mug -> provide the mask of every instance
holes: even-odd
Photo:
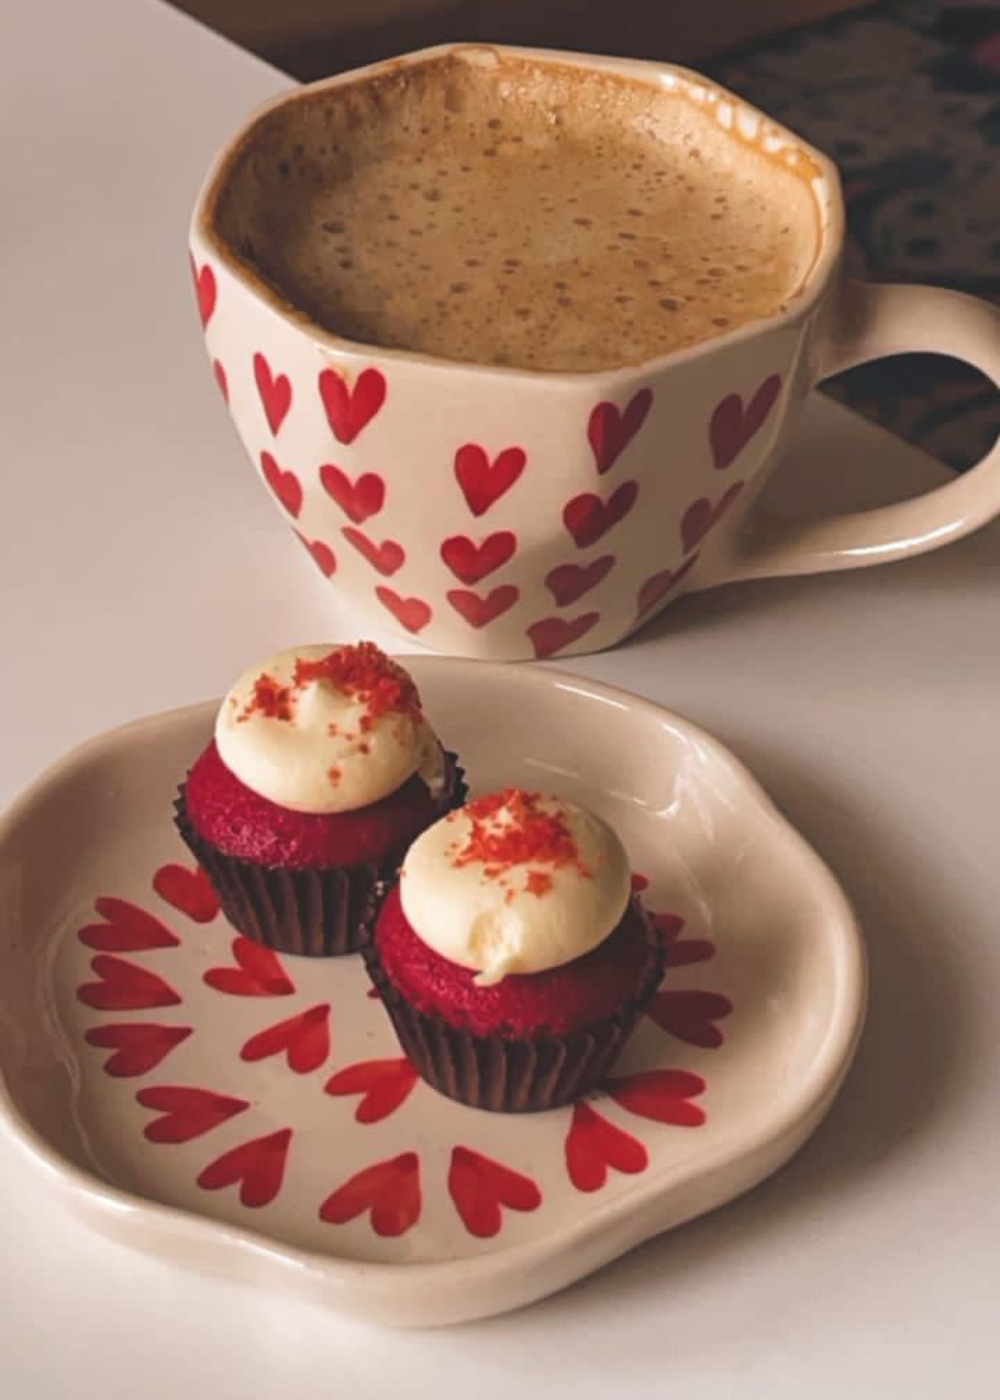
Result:
[[[671,65],[530,50],[457,44],[426,50],[296,90],[261,107],[215,161],[193,212],[190,248],[197,300],[214,374],[256,471],[320,571],[355,609],[360,626],[389,627],[444,653],[509,660],[572,655],[611,647],[684,593],[740,579],[812,573],[877,564],[936,548],[969,533],[1000,512],[1000,445],[960,478],[903,503],[815,522],[790,524],[763,514],[754,503],[817,381],[864,361],[908,351],[932,351],[966,360],[1000,383],[1000,311],[965,295],[931,287],[859,284],[843,276],[844,213],[837,171],[827,158],[734,96],[694,73]],[[817,255],[799,292],[776,314],[638,365],[583,373],[542,372],[450,361],[418,353],[351,342],[319,327],[264,282],[219,226],[219,202],[241,196],[233,175],[264,122],[280,107],[292,124],[308,111],[308,96],[451,55],[480,64],[498,64],[506,53],[543,64],[575,65],[622,75],[697,103],[741,139],[805,174],[814,193],[821,223]]]

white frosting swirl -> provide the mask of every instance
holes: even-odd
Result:
[[[283,651],[245,672],[228,692],[218,712],[214,736],[222,761],[249,789],[287,809],[322,815],[366,807],[395,791],[418,771],[436,795],[445,782],[445,764],[440,744],[417,708],[370,715],[367,698],[322,677],[296,684],[296,662],[317,663],[342,648],[323,644],[302,646]],[[272,703],[261,703],[260,684],[279,695]]]
[[[510,973],[534,973],[570,962],[598,946],[620,922],[631,895],[629,859],[618,837],[604,821],[581,807],[557,797],[515,793],[487,817],[477,816],[477,801],[441,819],[415,840],[403,863],[400,889],[403,912],[417,935],[443,958],[477,972],[476,985],[492,985]],[[503,838],[520,823],[524,798],[529,800],[530,812],[556,819],[566,833],[573,858],[546,857],[544,850],[529,859],[479,859],[472,853],[482,849],[481,836]]]

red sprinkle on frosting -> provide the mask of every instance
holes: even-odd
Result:
[[[342,774],[340,769],[336,767],[331,767],[328,771],[328,777],[332,785],[336,786],[339,784]]]
[[[263,717],[285,721],[291,720],[294,710],[294,699],[290,687],[280,685],[276,679],[266,673],[262,673],[255,679],[252,697],[238,717],[237,722],[243,722],[255,714],[259,714]]]
[[[407,672],[388,657],[371,641],[336,648],[316,661],[297,657],[294,673],[294,683],[297,690],[314,681],[327,680],[345,695],[366,706],[360,722],[362,730],[368,733],[376,720],[389,713],[396,712],[418,722],[422,716],[419,692]]]
[[[569,830],[564,810],[542,810],[540,793],[509,788],[474,800],[463,809],[473,826],[465,846],[459,850],[454,842],[453,865],[458,868],[474,862],[482,864],[486,878],[496,879],[517,866],[536,863],[555,868],[574,866],[581,876],[588,877],[590,873],[581,861],[578,848]],[[552,889],[552,877],[544,871],[531,870],[527,877],[527,890],[540,897]]]

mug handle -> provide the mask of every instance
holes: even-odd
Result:
[[[1000,514],[1000,439],[973,468],[950,482],[899,503],[815,521],[791,522],[759,507],[752,510],[742,531],[708,586],[744,579],[810,574],[869,566],[927,552],[967,535]],[[906,352],[940,353],[966,361],[982,371],[1000,388],[1000,310],[986,302],[952,290],[916,285],[871,284],[847,281],[834,323],[820,334],[818,380],[863,362]]]

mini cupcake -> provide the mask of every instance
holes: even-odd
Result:
[[[474,1107],[507,1112],[541,1110],[571,1101],[601,1082],[615,1060],[662,977],[666,951],[653,923],[631,891],[629,864],[620,840],[601,819],[566,800],[510,788],[475,800],[429,827],[408,850],[397,886],[388,894],[363,957],[405,1052],[422,1077],[437,1090]]]
[[[227,694],[218,712],[214,737],[189,771],[176,803],[176,821],[180,833],[212,883],[227,918],[243,934],[280,951],[321,956],[355,951],[368,941],[377,909],[411,841],[466,796],[454,755],[445,753],[424,716],[418,691],[407,672],[371,643],[344,646],[310,645],[285,651],[246,672]]]

